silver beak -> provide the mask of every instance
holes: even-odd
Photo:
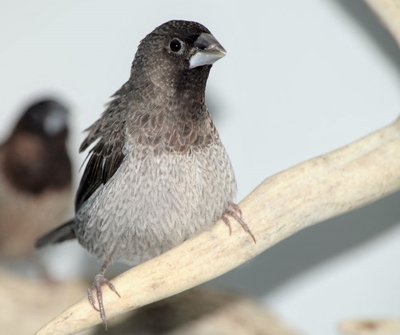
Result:
[[[196,49],[195,53],[192,55],[189,61],[189,68],[192,69],[197,67],[206,65],[210,65],[226,55],[226,50],[222,46],[215,38],[214,36],[208,33],[201,33],[194,43],[194,46]]]
[[[57,106],[53,108],[44,120],[44,128],[46,133],[52,136],[57,134],[67,128],[69,115],[68,111],[65,109]]]

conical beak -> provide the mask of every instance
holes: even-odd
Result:
[[[53,136],[63,131],[68,128],[69,115],[69,111],[63,106],[59,104],[54,102],[49,112],[46,116],[43,124],[45,132],[49,135]]]
[[[210,65],[226,55],[226,50],[222,46],[215,38],[214,36],[208,33],[201,33],[194,43],[194,46],[196,49],[195,53],[192,55],[189,61],[189,68],[192,69],[197,67],[206,65]]]

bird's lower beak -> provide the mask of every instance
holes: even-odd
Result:
[[[194,43],[194,46],[196,49],[195,53],[192,55],[189,61],[189,68],[192,69],[201,66],[214,64],[213,63],[226,55],[226,50],[222,46],[215,38],[214,36],[208,33],[201,33]]]

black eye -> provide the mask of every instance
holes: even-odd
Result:
[[[182,46],[181,41],[180,41],[177,39],[173,39],[170,43],[170,47],[171,51],[175,52],[179,52],[181,50]]]

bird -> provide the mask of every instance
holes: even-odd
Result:
[[[112,97],[100,118],[87,129],[88,133],[80,147],[80,153],[91,147],[76,195],[74,218],[37,240],[37,247],[76,238],[83,247],[103,262],[88,291],[88,299],[93,308],[98,311],[107,329],[106,316],[102,298],[102,286],[106,285],[119,296],[118,291],[105,276],[106,269],[115,261],[136,265],[160,254],[183,242],[196,234],[209,228],[221,217],[228,226],[230,217],[234,218],[254,237],[243,219],[239,208],[234,202],[237,186],[232,164],[211,118],[205,102],[206,83],[213,63],[225,56],[226,51],[206,27],[196,22],[180,20],[171,20],[157,27],[140,42],[131,67],[130,77]]]
[[[34,258],[36,239],[66,219],[70,209],[73,197],[72,186],[72,165],[66,146],[69,131],[68,122],[69,111],[64,105],[51,98],[44,98],[35,101],[27,106],[9,135],[0,146],[0,257],[5,260],[30,259]]]

